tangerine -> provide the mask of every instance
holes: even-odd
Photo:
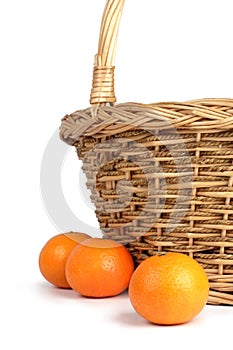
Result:
[[[121,244],[115,241],[109,239],[91,238],[84,241],[73,250],[67,259],[66,270],[66,277],[69,284],[75,291],[84,296],[97,298],[115,296],[127,289],[131,276],[134,270],[134,265],[132,257],[126,248]]]
[[[137,267],[132,276],[129,286],[129,295],[133,308],[143,317],[153,323],[167,325],[181,324],[189,321],[201,312],[207,301],[209,289],[208,279],[204,270],[200,264],[192,258],[182,253],[168,253],[163,256],[153,256],[144,261]]]
[[[71,251],[82,241],[91,237],[88,235],[83,233],[73,232],[68,232],[70,233],[59,234],[53,237],[45,244],[40,253],[39,258],[39,267],[42,274],[47,281],[56,286],[62,288],[70,288],[65,276],[65,266],[67,258]]]

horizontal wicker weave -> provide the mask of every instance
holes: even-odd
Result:
[[[87,186],[91,191],[91,196],[104,237],[115,239],[125,244],[137,263],[155,254],[162,254],[169,251],[183,252],[197,260],[206,270],[210,284],[209,304],[233,304],[233,99],[207,99],[191,101],[184,103],[170,102],[147,105],[136,103],[127,103],[115,105],[114,80],[114,68],[113,64],[120,18],[125,0],[109,0],[106,5],[101,28],[98,56],[96,55],[90,108],[65,116],[62,121],[60,134],[63,141],[76,147],[79,158],[83,160],[83,169],[87,177]]]

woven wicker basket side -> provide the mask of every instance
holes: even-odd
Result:
[[[87,177],[87,186],[91,191],[91,198],[96,208],[96,212],[104,237],[112,238],[126,244],[137,264],[155,254],[163,254],[169,251],[182,252],[194,258],[203,266],[209,277],[210,287],[209,304],[233,304],[233,99],[208,99],[196,100],[183,103],[179,102],[158,103],[147,105],[136,103],[127,103],[115,105],[114,74],[114,61],[118,31],[124,0],[109,0],[106,5],[101,27],[98,53],[95,57],[95,62],[91,100],[92,107],[64,117],[61,126],[61,138],[67,143],[76,147],[79,158],[83,160],[83,169]]]

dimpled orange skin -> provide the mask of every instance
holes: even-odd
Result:
[[[64,288],[70,288],[65,276],[65,269],[66,261],[71,251],[82,241],[91,237],[88,235],[83,233],[73,232],[63,234],[59,234],[51,238],[45,245],[42,249],[39,256],[39,267],[42,274],[46,280],[57,287]]]
[[[73,250],[67,260],[66,269],[66,277],[68,282],[73,289],[80,294],[87,297],[100,298],[118,295],[127,289],[132,274],[134,270],[134,265],[132,257],[126,248],[122,245],[112,240],[92,238],[83,242]]]
[[[208,279],[204,270],[195,260],[184,254],[178,253],[169,253],[163,256],[154,256],[142,262],[137,268],[132,276],[129,286],[129,296],[133,307],[139,314],[147,320],[155,324],[168,325],[182,324],[189,321],[197,315],[203,308],[206,304],[209,292],[209,288]]]

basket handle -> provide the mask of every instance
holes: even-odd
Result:
[[[91,92],[90,101],[91,105],[96,105],[110,103],[115,103],[116,101],[114,83],[114,73],[115,67],[114,65],[119,26],[125,0],[107,0],[102,20],[99,39],[98,52],[95,57],[93,77],[93,83]]]

